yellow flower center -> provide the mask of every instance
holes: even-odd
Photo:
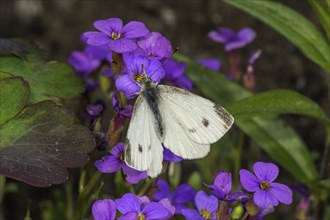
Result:
[[[120,33],[118,34],[114,32],[111,33],[111,38],[114,40],[121,38],[121,34]]]
[[[143,81],[144,75],[142,74],[136,73],[134,76],[134,81],[138,82],[139,83]]]
[[[203,209],[200,213],[203,218],[207,219],[211,219],[212,218],[212,214],[207,211],[209,210]]]
[[[121,153],[119,157],[120,161],[124,162],[124,153]]]
[[[270,183],[267,181],[262,181],[264,182],[260,183],[259,187],[264,190],[266,190],[270,189]]]
[[[139,214],[138,219],[139,220],[145,220],[146,218],[144,214]]]

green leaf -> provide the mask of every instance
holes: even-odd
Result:
[[[330,39],[330,13],[329,15],[330,9],[330,5],[329,0],[309,0],[310,4],[313,6],[314,10],[317,14],[325,32],[326,32],[328,39]]]
[[[296,177],[296,179],[307,184],[313,181],[317,178],[317,174],[315,166],[309,153],[306,146],[297,133],[280,119],[275,117],[265,119],[253,117],[255,118],[243,119],[235,118],[235,122],[241,129],[276,161],[289,171]],[[205,96],[218,103],[226,107],[235,102],[251,96],[252,94],[234,82],[225,78],[223,74],[217,73],[207,69],[197,64],[192,60],[182,55],[176,54],[175,57],[177,60],[187,62],[188,68],[186,72],[189,77]]]
[[[0,82],[0,126],[12,118],[16,115],[24,108],[29,96],[29,87],[27,83],[20,77],[6,77],[8,78],[1,79]]]
[[[330,125],[329,119],[325,113],[320,107],[317,103],[307,97],[300,94],[294,91],[286,90],[272,90],[272,91],[260,93],[241,100],[232,104],[228,106],[228,110],[237,118],[247,118],[257,116],[267,115],[290,114],[298,114],[313,117],[321,120],[325,122]]]
[[[242,10],[258,18],[276,30],[284,36],[300,49],[307,57],[315,62],[325,69],[330,75],[330,55],[329,57],[330,46],[316,27],[308,20],[303,16],[282,4],[266,0],[261,1],[231,0],[224,0],[225,2]]]
[[[3,78],[13,77],[13,75],[9,73],[1,72],[0,73],[0,80],[5,79]]]
[[[33,103],[45,100],[50,100],[55,97],[60,98],[74,98],[80,95],[84,89],[82,82],[77,76],[73,68],[66,64],[53,61],[49,62],[45,61],[45,56],[43,52],[31,46],[28,47],[30,52],[25,52],[24,59],[13,55],[0,55],[1,62],[0,71],[23,77],[29,83],[31,92],[29,101]]]
[[[28,183],[35,186],[44,187],[65,182],[68,177],[68,172],[65,167],[78,167],[84,165],[89,159],[87,153],[91,151],[94,147],[94,139],[89,130],[83,126],[75,124],[75,119],[72,114],[50,101],[44,101],[27,107],[15,117],[0,127],[0,174]]]

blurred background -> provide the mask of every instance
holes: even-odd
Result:
[[[262,49],[262,54],[256,65],[256,93],[273,89],[292,89],[309,97],[315,101],[330,114],[330,106],[328,96],[328,88],[326,74],[315,64],[309,60],[285,38],[257,19],[219,0],[169,0],[165,1],[159,0],[47,0],[43,1],[29,0],[0,0],[0,38],[20,37],[33,41],[51,54],[52,59],[66,62],[72,50],[81,50],[84,46],[80,41],[81,34],[86,31],[94,30],[93,21],[115,17],[119,17],[126,23],[133,20],[143,21],[150,30],[160,32],[171,41],[173,47],[179,47],[179,53],[195,58],[218,58],[222,63],[222,70],[226,70],[227,66],[228,55],[224,50],[223,46],[212,41],[207,36],[208,32],[219,27],[227,27],[236,31],[247,26],[253,28],[257,34],[254,42],[242,50],[242,66],[245,70],[249,52],[258,49]],[[325,130],[320,122],[311,118],[292,116],[282,116],[285,120],[297,130],[311,151],[316,162],[320,161],[325,140]],[[322,31],[316,16],[307,1],[297,0],[277,0],[302,14],[313,23]]]

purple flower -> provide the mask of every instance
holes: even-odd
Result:
[[[254,216],[254,220],[263,220],[265,216],[273,212],[274,212],[275,208],[274,210],[274,206],[270,205],[269,205],[265,207],[260,209],[256,215]]]
[[[138,171],[126,165],[125,161],[124,160],[124,143],[119,143],[115,146],[109,151],[112,154],[109,156],[105,156],[101,159],[103,160],[95,161],[95,165],[101,173],[112,173],[117,171],[121,168],[126,175],[127,175],[126,179],[128,183],[134,184],[138,183],[140,180],[145,179],[148,177],[147,173],[144,171]]]
[[[234,193],[230,195],[230,194],[232,187],[232,180],[231,173],[228,173],[224,171],[222,171],[218,173],[214,181],[214,185],[205,185],[212,190],[212,195],[216,196],[219,200],[223,200],[225,201],[232,202],[244,195],[244,193],[239,191]]]
[[[279,169],[276,165],[272,163],[256,162],[253,166],[254,176],[250,171],[243,169],[240,170],[240,180],[242,187],[246,190],[250,192],[255,192],[253,198],[254,203],[260,208],[264,208],[269,205],[277,206],[281,202],[285,204],[292,204],[292,192],[290,188],[283,184],[273,182],[277,177],[279,173]]]
[[[102,113],[103,109],[103,105],[101,104],[89,104],[91,105],[87,105],[86,109],[88,114],[94,118],[99,116]]]
[[[173,59],[169,59],[163,66],[166,74],[164,80],[165,81],[170,83],[174,85],[182,88],[187,90],[191,90],[193,85],[192,83],[184,74],[186,68],[186,64],[182,62],[176,63]]]
[[[241,48],[253,41],[256,35],[255,31],[252,29],[247,27],[242,29],[237,33],[237,34],[230,29],[226,28],[219,28],[218,30],[209,32],[208,35],[213,41],[225,44],[225,49],[226,51],[230,51]]]
[[[166,58],[170,58],[172,54],[172,48],[171,44],[167,38],[163,37],[160,33],[156,32],[151,32],[148,36],[143,38],[143,39],[138,41],[138,45],[145,53],[149,58],[155,58],[161,60],[159,59]]]
[[[175,213],[180,214],[182,213],[182,210],[186,208],[185,203],[192,202],[196,194],[194,190],[191,186],[187,184],[183,184],[178,187],[177,188],[173,193],[170,193],[170,189],[168,184],[165,180],[159,179],[157,183],[158,190],[154,192],[154,201],[159,201],[165,198],[167,198],[175,208]]]
[[[73,51],[70,56],[68,61],[71,66],[77,71],[79,75],[86,79],[91,72],[97,69],[100,65],[101,64],[100,60],[96,58],[90,54],[85,52]]]
[[[181,157],[176,155],[168,149],[162,145],[163,147],[163,159],[167,161],[174,162],[180,162],[184,159]]]
[[[214,58],[210,58],[212,59],[199,59],[198,62],[200,64],[207,68],[212,70],[215,71],[219,71],[221,67],[221,63],[218,59]]]
[[[124,74],[117,79],[115,83],[117,90],[122,91],[128,99],[132,99],[137,95],[141,88],[142,82],[144,77],[148,77],[155,83],[157,83],[164,77],[165,73],[159,61],[154,59],[151,60],[144,56],[138,55],[134,55],[132,56],[128,56],[124,58],[124,62],[127,68],[123,72]]]
[[[97,200],[93,203],[92,208],[92,212],[94,220],[114,220],[116,215],[116,205],[114,201],[110,199],[104,199],[102,200]]]
[[[182,214],[188,219],[200,220],[209,219],[216,219],[216,212],[218,208],[218,199],[212,195],[208,196],[204,191],[200,190],[196,195],[195,198],[195,204],[197,208],[197,210],[191,209],[184,209],[182,210]]]
[[[118,218],[119,220],[136,219],[142,219],[146,220],[157,219],[167,219],[171,217],[170,215],[169,217],[170,211],[166,209],[163,204],[162,204],[155,202],[149,202],[149,201],[146,196],[140,197],[139,198],[135,195],[131,193],[124,194],[121,199],[116,199],[115,202],[118,210],[123,214],[122,216]]]
[[[124,107],[119,106],[119,101],[117,96],[115,92],[112,97],[112,106],[115,111],[122,117],[125,118],[129,118],[131,117],[133,108],[132,105],[128,105],[122,106]]]
[[[141,37],[148,35],[149,31],[142,22],[134,21],[130,22],[124,26],[122,20],[118,18],[111,18],[106,20],[99,20],[94,22],[94,27],[101,32],[85,32],[83,35],[86,40],[86,43],[93,46],[97,46],[106,45],[113,51],[117,53],[123,53],[133,51],[138,47],[133,39]]]
[[[100,60],[104,60],[108,58],[109,57],[111,61],[112,54],[111,50],[105,45],[99,46],[94,46],[86,45],[84,52],[87,53]]]

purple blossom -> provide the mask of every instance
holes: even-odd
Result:
[[[200,190],[195,196],[195,204],[197,208],[197,210],[193,209],[184,209],[182,210],[182,214],[188,219],[200,220],[209,219],[215,220],[216,218],[216,212],[218,208],[218,199],[214,196],[212,195],[208,196],[204,191]]]
[[[117,90],[122,91],[128,99],[132,99],[137,95],[141,88],[142,82],[144,77],[148,77],[155,83],[157,83],[164,77],[165,73],[159,61],[154,59],[151,60],[144,56],[138,55],[134,55],[132,56],[128,56],[124,58],[124,62],[127,68],[123,71],[123,75],[118,78],[115,83]]]
[[[200,64],[207,68],[212,70],[215,71],[220,71],[221,67],[221,63],[218,59],[214,58],[209,58],[211,59],[199,59],[198,62]]]
[[[148,177],[147,173],[144,171],[139,171],[127,166],[124,160],[124,143],[119,143],[115,146],[109,151],[111,155],[102,157],[102,160],[95,161],[95,165],[100,172],[105,173],[113,173],[119,170],[120,169],[122,169],[125,174],[127,175],[126,180],[128,182],[132,184],[137,184],[140,180],[145,179]]]
[[[116,215],[116,205],[114,201],[110,199],[104,199],[102,200],[97,200],[93,203],[92,208],[92,212],[94,220],[114,220]]]
[[[186,209],[185,203],[192,202],[196,194],[194,190],[191,186],[187,184],[183,184],[176,188],[176,190],[172,193],[170,193],[170,189],[168,184],[165,180],[159,179],[157,182],[157,186],[158,188],[156,192],[155,190],[154,197],[154,201],[159,201],[165,198],[169,199],[170,203],[175,207],[175,213],[180,214],[181,214],[183,209]]]
[[[176,155],[168,149],[162,145],[163,147],[163,159],[170,162],[180,162],[184,159],[181,157]]]
[[[174,85],[187,90],[191,90],[193,85],[191,81],[186,77],[184,73],[186,68],[186,64],[182,62],[176,63],[173,59],[169,59],[163,66],[166,74],[164,80],[164,81],[168,82]]]
[[[244,196],[244,193],[239,191],[232,194],[230,194],[232,187],[232,178],[231,173],[228,173],[224,171],[220,171],[217,175],[214,181],[214,185],[205,185],[212,190],[212,194],[220,200],[231,202],[235,201],[237,199],[242,196]]]
[[[255,31],[250,28],[246,27],[242,29],[237,33],[237,34],[230,29],[226,28],[219,28],[218,30],[209,32],[208,35],[213,41],[225,44],[225,49],[226,51],[230,51],[241,48],[253,41],[256,35]]]
[[[112,53],[110,49],[105,45],[99,46],[94,46],[86,45],[84,52],[87,53],[100,60],[104,60],[108,58],[109,56],[110,58],[112,57]]]
[[[90,54],[85,52],[75,51],[73,51],[70,56],[68,61],[70,65],[74,68],[83,79],[86,79],[91,72],[95,70],[100,66],[101,62],[101,61]]]
[[[137,42],[138,46],[142,49],[149,58],[163,59],[164,58],[170,58],[172,54],[172,47],[170,42],[167,38],[163,37],[160,33],[156,32],[152,32],[147,36]]]
[[[273,207],[275,206],[269,205],[265,207],[260,209],[256,215],[254,216],[254,220],[263,220],[265,216],[273,212],[274,212],[275,208]]]
[[[85,32],[83,35],[86,40],[86,43],[93,46],[97,46],[106,45],[113,51],[117,53],[123,53],[133,51],[137,48],[137,46],[134,39],[145,36],[150,32],[142,22],[134,21],[129,22],[124,27],[122,20],[118,18],[111,18],[106,20],[99,20],[94,22],[94,27],[101,32],[91,31],[93,32]]]
[[[87,105],[86,110],[88,114],[94,118],[99,116],[102,113],[103,109],[103,105],[101,104],[89,104],[91,105]]]
[[[168,219],[172,216],[170,216],[170,212],[163,204],[155,202],[150,202],[148,198],[145,196],[141,197],[137,197],[137,196],[131,193],[124,194],[121,199],[116,199],[115,202],[118,210],[123,214],[122,216],[118,218],[119,220],[134,219],[143,219],[147,220],[156,219]]]
[[[119,106],[119,101],[117,96],[115,92],[112,97],[112,106],[116,113],[117,112],[121,117],[125,118],[129,118],[131,117],[133,108],[132,105]]]
[[[281,202],[285,204],[292,204],[292,193],[291,189],[287,186],[283,184],[273,182],[277,177],[279,173],[279,169],[276,165],[272,163],[256,162],[253,166],[254,176],[250,171],[243,169],[240,170],[240,180],[242,187],[246,190],[250,192],[255,192],[253,196],[253,200],[256,205],[261,208],[264,208],[269,205],[277,206]]]

